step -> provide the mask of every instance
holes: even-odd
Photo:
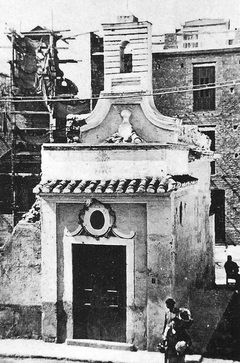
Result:
[[[200,363],[202,360],[202,356],[200,355],[194,354],[196,355],[186,355],[185,358],[185,363]]]
[[[71,345],[78,346],[95,348],[112,349],[130,351],[137,351],[136,347],[132,344],[118,342],[108,341],[99,340],[79,339],[67,339],[66,342],[67,345]]]

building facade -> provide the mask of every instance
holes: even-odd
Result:
[[[230,29],[230,20],[220,19],[210,19],[206,18],[204,19],[199,19],[185,22],[180,29],[176,29],[177,48],[190,49],[196,48],[205,49],[220,48],[239,43],[239,29]]]
[[[178,115],[185,124],[192,123],[198,126],[200,131],[208,135],[212,141],[211,148],[219,154],[219,158],[212,162],[211,169],[212,208],[215,213],[215,227],[216,243],[236,244],[240,242],[239,196],[237,190],[239,175],[239,107],[238,103],[239,95],[239,48],[228,49],[189,51],[177,51],[154,54],[153,59],[154,66],[153,77],[154,89],[165,88],[172,90],[176,87],[180,91],[162,95],[156,95],[155,100],[158,109],[169,116]]]
[[[42,259],[41,280],[42,336],[44,340],[61,342],[78,339],[108,340],[126,344],[135,344],[141,349],[155,350],[160,338],[164,320],[165,300],[170,295],[176,297],[182,305],[189,306],[190,292],[204,284],[210,284],[214,281],[213,266],[213,217],[209,217],[210,205],[210,161],[213,154],[209,149],[209,139],[198,132],[196,127],[188,125],[184,127],[178,119],[161,115],[155,108],[152,95],[152,69],[151,24],[147,22],[140,22],[134,17],[120,18],[117,24],[104,24],[104,89],[93,112],[85,120],[85,124],[79,128],[78,143],[60,144],[44,144],[42,151],[42,181],[34,190],[41,196],[41,247]],[[79,121],[78,117],[73,115],[72,120]]]

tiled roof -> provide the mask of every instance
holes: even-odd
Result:
[[[36,200],[28,212],[23,215],[21,221],[20,219],[20,223],[34,223],[39,221],[40,219],[40,208],[41,210],[40,202],[40,198],[41,197],[37,196]]]
[[[139,179],[95,180],[49,180],[46,182],[40,182],[34,189],[34,193],[55,193],[53,194],[61,193],[63,194],[72,193],[76,194],[81,193],[87,194],[94,193],[105,193],[109,194],[114,193],[124,194],[139,193],[154,193],[161,194],[175,190],[196,183],[197,179],[189,175],[178,175],[174,176],[168,175],[166,177],[156,178],[151,178],[151,177]]]

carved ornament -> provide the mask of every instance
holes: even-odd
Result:
[[[85,204],[83,208],[79,214],[79,224],[75,231],[67,233],[69,236],[86,235],[92,236],[96,238],[103,237],[107,237],[114,236],[126,239],[130,239],[135,236],[135,232],[131,231],[131,232],[127,234],[120,231],[118,229],[116,226],[116,216],[110,205],[101,203],[95,199],[89,199]]]

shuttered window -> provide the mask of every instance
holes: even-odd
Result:
[[[193,110],[198,111],[215,110],[215,88],[207,88],[209,89],[204,89],[193,91]],[[193,88],[199,88],[204,85],[215,86],[215,66],[193,66]]]

